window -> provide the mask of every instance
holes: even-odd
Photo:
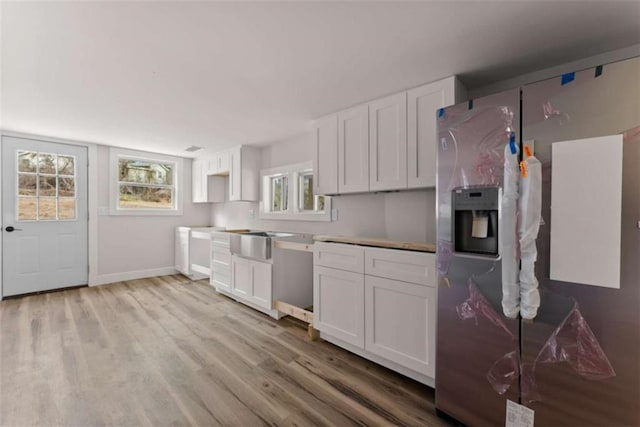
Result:
[[[270,212],[284,212],[288,210],[288,176],[284,175],[274,176],[270,178],[271,196],[271,201]]]
[[[17,151],[17,169],[18,173],[17,186],[17,221],[43,221],[76,220],[76,199],[75,186],[76,180],[75,157],[70,155],[60,155],[53,153],[46,153],[31,151]]]
[[[304,163],[262,171],[262,199],[260,209],[260,217],[266,219],[306,220],[311,221],[330,221],[330,197],[315,195],[313,191],[313,171],[310,163]]]
[[[111,148],[111,168],[113,176],[111,180],[111,214],[124,215],[139,215],[143,214],[156,215],[176,215],[181,214],[180,193],[178,187],[178,179],[181,163],[180,159],[162,155],[129,151]]]
[[[298,194],[298,210],[304,212],[320,212],[324,211],[325,196],[318,195],[314,195],[313,190],[313,171],[306,171],[299,173]]]

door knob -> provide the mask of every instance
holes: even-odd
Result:
[[[8,226],[4,229],[8,232],[18,231],[22,231],[22,229],[18,229],[12,226]]]

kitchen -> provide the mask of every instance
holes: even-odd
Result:
[[[291,131],[290,136],[282,136],[282,132],[285,127],[286,120],[278,122],[278,115],[275,110],[271,113],[274,123],[280,123],[283,129],[277,129],[255,116],[256,112],[250,109],[242,114],[242,120],[237,117],[230,117],[228,111],[236,111],[240,106],[240,99],[235,99],[218,87],[221,96],[227,96],[227,111],[209,106],[193,87],[189,87],[187,101],[194,104],[194,108],[200,107],[220,116],[213,128],[198,116],[192,118],[181,113],[181,109],[173,105],[155,110],[156,106],[146,105],[155,115],[155,121],[160,123],[166,114],[172,114],[185,120],[185,127],[180,134],[180,142],[171,148],[168,142],[169,137],[165,140],[159,137],[151,138],[145,138],[143,133],[120,134],[112,127],[106,127],[104,136],[92,138],[88,136],[91,127],[86,125],[96,118],[88,117],[83,117],[83,123],[74,123],[74,129],[85,129],[84,134],[78,131],[75,135],[71,132],[62,128],[56,128],[53,124],[62,119],[62,117],[41,117],[37,125],[27,126],[25,120],[20,121],[21,116],[13,111],[21,111],[21,106],[12,90],[17,90],[9,87],[7,97],[11,102],[5,104],[3,123],[3,147],[8,146],[6,142],[12,139],[20,140],[30,135],[34,140],[34,136],[49,135],[48,140],[54,143],[63,143],[67,141],[90,141],[103,142],[104,145],[85,144],[87,148],[89,165],[86,186],[91,189],[87,206],[89,219],[88,224],[88,248],[87,255],[89,268],[88,277],[84,276],[84,283],[89,283],[91,289],[96,285],[123,282],[119,284],[106,286],[99,288],[108,289],[124,288],[126,292],[130,292],[132,297],[138,296],[134,285],[147,278],[176,274],[176,265],[174,261],[174,244],[178,244],[178,240],[174,240],[175,230],[181,226],[203,226],[210,225],[232,229],[241,229],[287,233],[298,234],[308,236],[348,236],[354,238],[372,238],[403,243],[410,242],[421,244],[435,244],[438,239],[436,232],[436,198],[435,181],[418,183],[411,186],[410,170],[413,163],[407,159],[419,159],[419,156],[413,157],[406,152],[411,149],[411,141],[416,141],[414,147],[417,152],[422,153],[417,147],[423,137],[436,131],[436,117],[435,112],[438,108],[447,106],[463,101],[480,99],[487,95],[543,79],[594,67],[612,62],[637,56],[637,40],[630,43],[625,38],[622,44],[617,45],[617,50],[611,45],[605,50],[599,52],[591,51],[591,55],[586,54],[587,50],[582,51],[581,55],[566,58],[562,61],[558,60],[539,61],[532,65],[513,67],[508,74],[496,77],[499,73],[495,72],[492,80],[487,79],[483,80],[476,75],[475,83],[473,75],[465,77],[465,70],[461,69],[456,73],[440,74],[430,78],[416,76],[399,84],[389,84],[383,89],[386,79],[379,74],[381,70],[377,72],[375,81],[364,80],[359,93],[352,92],[348,97],[343,93],[332,92],[334,97],[329,104],[323,93],[328,93],[327,88],[322,87],[313,90],[317,97],[317,102],[324,103],[322,107],[316,107],[318,112],[303,120],[303,124]],[[420,293],[422,300],[435,304],[436,286],[436,264],[435,255],[430,252],[409,252],[415,259],[408,263],[404,260],[405,265],[422,265],[422,278],[419,274],[411,276],[412,270],[403,272],[401,268],[389,273],[381,271],[372,274],[370,269],[366,268],[365,260],[383,254],[393,253],[392,260],[385,258],[380,265],[394,261],[398,261],[396,257],[397,253],[402,253],[401,257],[407,256],[407,251],[401,251],[386,249],[381,252],[372,249],[368,246],[341,246],[358,252],[351,255],[362,260],[358,263],[359,267],[350,267],[332,268],[349,274],[342,274],[342,283],[346,283],[344,278],[348,276],[353,280],[363,284],[368,280],[374,280],[370,283],[380,283],[379,279],[401,283],[413,291]],[[436,367],[431,364],[429,374],[421,377],[414,374],[423,369],[430,357],[432,362],[434,353],[427,355],[422,354],[418,359],[409,357],[404,360],[405,365],[398,366],[398,360],[394,361],[392,356],[380,356],[386,349],[379,348],[373,352],[367,351],[376,347],[367,346],[366,335],[370,328],[365,328],[354,335],[331,336],[326,334],[327,329],[322,330],[323,326],[320,321],[320,333],[325,333],[325,337],[350,351],[396,371],[429,386],[436,385],[436,401],[438,387],[434,380]],[[260,131],[265,135],[270,135],[260,144],[248,143],[244,141],[252,141],[257,137],[249,135],[249,131],[244,131],[242,136],[232,142],[235,138],[227,137],[228,141],[222,141],[215,143],[211,143],[188,132],[186,124],[198,122],[212,135],[215,127],[226,120],[237,128],[254,123],[260,123]],[[141,85],[140,94],[127,100],[134,106],[139,105],[140,100],[152,100],[163,94],[163,79],[168,79],[167,74],[163,74],[162,68],[137,63],[140,68],[145,70],[144,78],[149,80],[141,80],[142,75],[135,76],[133,80]],[[175,203],[176,211],[171,213],[165,211],[160,214],[147,214],[140,211],[134,213],[126,212],[118,202],[124,202],[127,196],[126,203],[136,203],[130,201],[137,194],[143,194],[143,187],[157,196],[155,199],[146,201],[150,203],[162,204],[166,199],[163,195],[172,194],[171,203]],[[262,315],[255,314],[251,311],[239,311],[244,309],[243,307],[231,308],[233,301],[228,299],[215,299],[217,310],[213,310],[218,316],[226,310],[230,310],[237,315],[258,323],[260,331],[257,335],[251,335],[257,339],[263,339],[269,328],[278,328],[280,322],[289,322],[286,319],[274,324]],[[15,35],[20,34],[24,39],[22,43],[26,43],[33,49],[37,49],[41,40],[17,28],[15,24],[22,19],[29,22],[27,18],[34,20],[40,18],[38,7],[26,8],[23,13],[18,6],[10,7],[4,5],[4,17],[9,13],[15,13],[21,19],[13,20],[13,28],[9,25],[15,40],[20,39]],[[156,180],[152,184],[139,182],[136,174],[120,174],[120,179],[112,179],[113,176],[118,176],[118,167],[124,164],[131,169],[143,169],[150,165],[164,165],[170,167],[174,164],[176,173],[171,179],[164,175],[160,176],[158,171],[153,172]],[[350,12],[338,9],[340,13],[354,12],[361,13],[372,13],[371,20],[376,15],[378,19],[385,20],[380,15],[387,13],[402,15],[405,20],[414,8],[429,7],[417,5],[398,7],[394,8],[390,5],[379,5],[375,7],[369,4],[366,9],[359,9],[355,6],[339,6],[347,8],[354,8]],[[371,315],[366,308],[364,300],[360,306],[345,300],[340,302],[347,305],[351,304],[352,310],[341,309],[336,312],[338,317],[344,316],[344,321],[349,325],[357,316],[359,324],[365,325],[365,318]],[[19,173],[26,176],[31,174],[42,179],[52,176],[61,181],[71,178],[77,178],[78,193],[81,193],[81,175],[71,175],[58,171],[57,175],[46,172],[41,177],[39,166],[31,171],[29,167],[30,163],[25,161],[25,169],[20,169]],[[199,25],[204,23],[199,21],[195,13],[201,5],[197,7],[193,5],[182,10],[174,5],[174,9],[161,10],[157,12],[159,17],[166,18],[169,11],[185,18],[193,19]],[[380,140],[387,138],[391,135],[399,136],[398,141],[403,139],[407,142],[403,151],[393,150],[384,151],[386,146],[376,146],[376,135],[381,135]],[[170,311],[171,297],[184,298],[184,296],[173,295],[174,291],[169,288],[156,291],[149,289],[141,292],[156,296],[165,310]],[[26,74],[21,80],[17,78],[16,69],[11,69],[11,62],[4,58],[3,63],[8,71],[8,76],[14,80],[6,80],[17,83],[28,83],[30,78],[35,78],[46,81],[48,79],[39,72],[32,75]],[[51,7],[46,10],[64,22],[76,25],[73,18],[78,11],[72,11],[71,5],[65,5],[70,10],[57,10]],[[125,20],[124,31],[119,36],[125,39],[132,34],[140,35],[127,25],[135,22],[135,18],[146,12],[143,6],[132,7],[131,22]],[[440,105],[424,107],[426,111],[431,109],[430,113],[417,111],[422,105],[421,100],[429,101],[428,96],[419,94],[424,93],[428,94],[437,92],[434,87],[438,87],[442,95]],[[238,335],[230,336],[225,332],[216,331],[215,333],[204,331],[199,327],[193,326],[197,332],[212,339],[222,342],[228,339],[232,342],[238,342]],[[416,384],[407,382],[404,376],[394,377],[395,373],[391,372],[381,376],[387,384],[399,381],[406,387],[403,392],[417,388]],[[322,269],[332,269],[331,265],[324,265],[316,261],[309,276],[310,288],[307,283],[307,289],[313,288],[314,276],[317,283],[318,280],[318,272],[332,273]],[[403,313],[401,309],[388,307],[390,313],[385,324],[391,325],[394,321],[399,322],[408,322],[400,316],[405,313],[411,320],[411,312]],[[418,415],[412,421],[402,418],[387,418],[387,422],[398,424],[427,424],[438,421],[431,420],[427,421],[418,417],[425,415]],[[420,328],[430,327],[428,335],[425,330],[417,329],[413,331],[422,337],[427,335],[435,339],[435,317],[433,322],[420,322]],[[276,73],[286,72],[279,68],[277,62],[267,61],[267,65],[261,71],[271,77]],[[105,22],[116,19],[124,19],[117,8],[111,9],[105,6],[105,9],[100,11],[108,18]],[[254,19],[254,13],[259,10],[263,13],[276,13],[267,6],[253,8],[246,4],[244,12]],[[315,191],[315,186],[334,185],[322,179],[327,176],[335,177],[335,184],[345,186],[327,190],[319,187],[320,192]],[[100,313],[98,323],[104,325],[105,319],[113,317],[113,313],[103,308],[93,308]],[[149,301],[142,301],[139,306],[150,311],[148,315],[152,318],[159,316]],[[208,264],[206,255],[203,261],[196,263],[205,268],[198,273],[208,276],[206,269],[210,275],[213,268]],[[20,59],[19,52],[15,50],[18,44],[9,44],[9,60]],[[220,8],[220,16],[238,16],[230,5]],[[389,407],[388,403],[376,401],[373,405],[382,408],[386,408],[392,413],[397,415],[398,407]],[[396,337],[406,346],[417,341],[408,334]],[[233,327],[243,329],[242,325],[235,324],[233,316],[229,318],[222,316],[221,322]],[[89,346],[84,351],[85,357],[95,357],[101,360],[102,356]],[[300,13],[308,19],[309,14],[322,12],[321,5],[315,4],[310,6],[311,12]],[[306,203],[309,194],[304,191],[311,182],[314,187],[314,197],[310,203]],[[431,177],[435,177],[436,172],[434,155],[427,157],[432,163],[428,170]],[[364,364],[364,370],[374,370],[378,372],[382,369],[362,358]],[[142,119],[138,117],[141,122],[136,125],[143,129],[142,123],[147,120],[148,132],[154,127],[154,119]],[[99,293],[107,292],[101,297],[115,304],[119,300],[106,290]],[[206,147],[190,154],[184,152],[184,148],[190,145]],[[151,346],[146,348],[153,348],[153,344],[142,335],[135,335],[139,342]],[[146,152],[154,153],[158,151],[164,154],[148,154],[146,159],[154,161],[146,164],[138,159]],[[312,249],[314,253],[307,252],[307,261],[311,266],[313,257],[318,257],[318,251]],[[383,421],[378,418],[366,418],[362,420],[366,424],[376,424]],[[264,361],[260,355],[255,354],[255,348],[249,357],[253,362]],[[295,333],[307,339],[305,327],[298,326]],[[147,143],[126,143],[127,138],[133,141],[132,135],[137,135],[138,140],[147,140]],[[398,330],[398,326],[380,332],[386,333],[388,339]],[[352,356],[344,352],[335,354],[340,354],[339,359],[353,361]],[[171,47],[175,49],[185,46],[178,37]],[[6,279],[8,274],[7,267],[3,267],[3,281],[4,289],[7,289]],[[106,141],[120,141],[121,147],[109,147]],[[321,202],[314,198],[320,194],[332,195],[330,199],[326,198]],[[167,125],[165,131],[175,139],[176,131]],[[253,71],[258,75],[253,77],[250,73],[241,77],[245,78],[263,78],[258,71]],[[277,85],[261,93],[263,97],[273,95],[270,91],[275,89]],[[120,123],[125,126],[132,126],[125,117],[120,117]],[[338,245],[333,243],[316,243],[312,245],[317,249],[325,245]],[[21,193],[21,201],[27,203],[29,196],[25,189],[25,194]],[[557,6],[557,16],[561,16],[561,12],[568,13],[562,6]],[[142,405],[143,417],[148,416],[149,408]],[[317,301],[313,297],[314,315],[317,313],[318,307]],[[121,411],[127,413],[135,413],[135,407],[131,407]],[[217,252],[211,248],[211,253],[223,253],[223,264],[229,253]],[[339,260],[346,260],[348,256],[342,253],[335,258]],[[75,94],[76,100],[86,102],[81,94]],[[5,302],[16,305],[18,300],[9,298]],[[335,18],[336,10],[330,11],[326,18],[330,17]],[[229,153],[228,161],[224,156],[218,158],[218,153]],[[282,36],[278,31],[270,27],[267,31]],[[211,360],[218,360],[219,355],[208,354]],[[384,153],[377,159],[373,159],[372,153]],[[435,305],[431,305],[429,315],[434,316]],[[310,170],[313,172],[311,181],[305,178]],[[171,324],[171,328],[182,331],[178,324]],[[197,295],[202,295],[203,290],[190,290]],[[104,94],[103,90],[93,87],[93,91]],[[198,307],[197,316],[206,316]],[[144,58],[135,57],[133,62],[144,61]],[[221,298],[214,294],[205,294],[210,298]],[[182,397],[172,397],[178,403],[182,402]],[[601,5],[597,13],[602,13],[606,8]],[[24,93],[29,93],[25,86],[19,86]],[[3,225],[8,226],[6,214],[4,215]],[[606,64],[603,76],[607,76],[609,72]],[[265,98],[260,98],[264,105],[276,105],[265,102]],[[7,239],[7,233],[3,233],[3,245]],[[624,14],[620,13],[614,17],[620,20]],[[83,57],[79,56],[71,59],[78,62]],[[374,168],[382,165],[376,176]],[[233,167],[241,170],[240,175],[234,172]],[[428,393],[429,388],[425,387],[420,393]],[[248,37],[246,33],[240,32],[239,37]],[[302,244],[311,246],[311,241],[307,240]],[[418,121],[412,123],[412,117],[419,117]],[[180,307],[185,300],[176,303],[176,307]],[[426,146],[435,151],[435,144]],[[69,314],[73,315],[76,309],[72,307]],[[109,65],[109,71],[114,71],[114,65]],[[435,408],[431,402],[431,411],[435,414]],[[341,160],[337,153],[341,153],[345,156]],[[386,44],[379,48],[391,49]],[[421,351],[424,346],[420,349],[410,348],[409,350]],[[64,31],[58,35],[64,40]],[[57,77],[53,81],[59,80],[59,73],[54,73]],[[336,418],[329,424],[338,424]],[[290,117],[297,117],[295,113],[290,112]],[[321,344],[323,349],[327,348],[328,344]],[[110,105],[106,104],[99,107],[103,109]],[[394,127],[395,132],[389,130],[389,126]],[[33,148],[35,152],[40,152],[40,148]],[[411,303],[404,301],[401,307]],[[197,282],[204,285],[208,280]],[[3,296],[9,296],[11,293],[4,292]],[[459,79],[452,76],[456,74],[460,74]],[[422,366],[418,368],[417,362],[422,362]],[[296,51],[297,47],[291,46],[292,51]],[[394,169],[388,166],[401,165]],[[291,249],[277,249],[283,251],[291,251]],[[232,422],[223,417],[227,424]],[[55,60],[56,67],[62,67]],[[225,132],[220,130],[219,134],[223,136]],[[227,168],[223,167],[223,163],[229,164]],[[286,411],[282,407],[278,406],[280,411]],[[46,57],[46,52],[38,51]],[[269,70],[269,65],[274,67],[274,70]],[[129,84],[131,83],[123,79],[123,83]],[[284,93],[292,93],[283,88]],[[295,101],[291,101],[291,105],[297,105]],[[34,356],[34,364],[39,359]],[[89,372],[84,372],[89,376],[94,375]],[[220,300],[227,308],[223,309]],[[287,332],[292,333],[293,329],[289,328]],[[481,13],[479,8],[473,12]],[[103,65],[108,65],[101,61],[97,62]],[[155,50],[159,48],[151,43]],[[76,284],[82,284],[81,278]],[[317,325],[317,319],[311,319]],[[243,348],[249,351],[251,346]],[[283,382],[278,382],[279,386],[283,386]],[[227,135],[232,135],[227,128]],[[270,191],[263,191],[271,186]],[[212,288],[208,287],[209,292],[213,292]],[[164,22],[161,18],[157,24]],[[282,51],[273,51],[286,53],[286,49]],[[486,49],[484,54],[490,56]],[[179,88],[184,89],[183,82]],[[419,307],[424,311],[425,305]],[[480,424],[477,422],[468,422],[472,424]],[[149,72],[152,78],[146,77]],[[123,307],[116,304],[112,307]],[[327,138],[331,141],[327,146]],[[3,183],[7,179],[3,175]],[[108,185],[100,185],[100,183],[108,183]],[[21,411],[15,410],[13,415]],[[491,13],[486,11],[483,16]],[[228,272],[229,280],[232,273]],[[285,108],[282,103],[279,108]],[[407,131],[402,135],[402,129]],[[427,273],[426,278],[424,273],[426,268]],[[412,365],[416,368],[406,368]],[[204,417],[198,423],[203,423]],[[304,305],[301,309],[309,308]],[[78,46],[82,53],[82,46]],[[268,59],[260,55],[263,60]],[[320,83],[313,84],[320,87]],[[334,107],[327,107],[330,103]],[[272,219],[277,217],[286,219]],[[490,18],[485,16],[489,23]],[[3,167],[4,174],[7,168]],[[391,174],[384,175],[385,171]],[[7,202],[2,201],[5,207]],[[376,266],[373,260],[371,265]],[[348,163],[349,169],[344,165]],[[328,174],[322,172],[329,170]],[[176,279],[163,279],[171,281]],[[162,364],[163,360],[156,362]],[[548,23],[554,28],[553,23]],[[7,76],[6,71],[2,76]],[[95,307],[95,302],[90,304]],[[534,9],[526,9],[530,12]],[[295,30],[301,30],[297,26]],[[5,82],[3,89],[7,87]],[[301,87],[295,90],[303,90]],[[242,94],[243,98],[248,94]],[[6,107],[14,107],[15,110]],[[446,111],[444,117],[448,117]],[[206,169],[208,173],[202,173]],[[6,196],[6,190],[2,193]],[[59,208],[62,216],[62,208]],[[430,351],[436,351],[432,347]],[[307,182],[306,188],[303,183]],[[187,262],[188,267],[192,264]],[[357,408],[356,412],[362,410]],[[121,421],[127,419],[122,417]],[[329,132],[324,133],[328,128]],[[224,412],[225,416],[230,415]],[[631,9],[636,13],[636,9]],[[274,23],[278,20],[274,18]],[[305,22],[301,17],[301,22]],[[338,46],[338,42],[333,42]],[[562,138],[566,140],[572,138]],[[349,161],[345,160],[349,156]],[[37,192],[39,187],[35,187]],[[60,203],[62,207],[62,197]],[[241,270],[246,272],[251,270]],[[332,391],[331,396],[335,396]],[[425,401],[425,406],[429,405]],[[141,418],[137,418],[139,423]]]

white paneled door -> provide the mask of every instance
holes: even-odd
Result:
[[[79,285],[88,284],[87,148],[77,146],[10,137],[2,137],[2,247],[3,297]]]

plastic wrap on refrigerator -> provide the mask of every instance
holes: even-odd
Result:
[[[502,224],[501,231],[502,261],[502,306],[504,315],[510,318],[516,318],[520,310],[519,260],[517,242],[518,242],[517,233],[518,186],[519,178],[518,157],[519,149],[515,141],[515,135],[511,136],[509,144],[505,145],[504,156],[504,189],[502,201]]]
[[[518,228],[521,264],[519,277],[520,287],[520,314],[525,319],[535,319],[540,303],[540,298],[538,288],[538,281],[535,275],[535,264],[537,257],[536,239],[540,228],[542,201],[542,194],[541,190],[542,180],[541,162],[530,153],[526,153],[527,158],[521,162],[522,171],[521,178],[521,192],[519,202],[520,219]]]

